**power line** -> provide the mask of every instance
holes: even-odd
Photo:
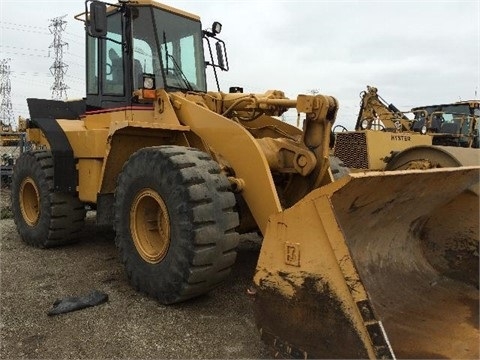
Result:
[[[32,76],[42,76],[51,77],[52,75],[51,73],[45,72],[31,72],[27,71],[17,72],[12,71],[12,77],[25,76],[31,77]]]
[[[80,55],[69,52],[66,52],[67,57],[68,56],[72,56],[82,59],[86,58],[85,57],[84,55]]]
[[[83,36],[76,34],[66,31],[65,32],[67,35],[76,37],[80,39],[84,40],[84,36]]]
[[[34,52],[46,52],[46,49],[27,48],[5,45],[1,45],[0,43],[0,48],[2,47],[8,49],[6,50],[2,50],[2,53],[6,53],[18,55],[32,56],[43,57],[49,57],[48,52],[47,55],[37,54],[33,53]],[[64,55],[69,56],[75,57],[80,59],[84,59],[86,57],[83,55],[79,55],[72,52],[70,52],[66,51]],[[86,65],[81,65],[77,63],[77,65],[81,66],[85,66]],[[7,50],[9,49],[14,49],[12,50]],[[17,51],[22,51],[21,53]]]
[[[67,34],[66,37],[70,41],[79,45],[84,46],[84,41],[83,37],[79,37],[83,40],[78,40],[78,36],[76,39],[73,35],[72,37],[73,34],[69,33],[65,33]]]
[[[40,34],[49,35],[50,33],[45,31],[43,27],[33,26],[26,25],[9,22],[0,21],[0,28],[2,29],[19,31],[24,32],[36,33]],[[66,37],[70,39],[70,41],[83,46],[84,44],[82,40],[84,40],[84,37],[70,32],[65,31]]]
[[[28,53],[24,53],[8,51],[2,51],[2,54],[18,55],[23,56],[33,56],[42,58],[46,58],[50,57],[48,55],[44,55]]]
[[[0,26],[1,29],[10,30],[19,31],[23,32],[36,33],[44,35],[48,35],[48,33],[43,31],[37,31],[26,29],[24,29],[6,26]]]
[[[4,24],[11,25],[19,27],[24,27],[36,29],[43,30],[45,29],[42,27],[41,27],[30,25],[16,23],[4,21],[0,21],[0,24]]]
[[[44,52],[45,50],[45,49],[27,48],[13,46],[5,45],[0,44],[0,48],[1,47],[12,49],[20,50],[24,51],[25,50],[29,51]]]

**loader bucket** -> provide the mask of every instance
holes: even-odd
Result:
[[[479,314],[478,267],[479,235],[478,202],[467,201],[465,207],[459,207],[458,195],[479,181],[479,166],[469,167],[350,174],[338,181],[313,191],[291,208],[270,217],[259,258],[255,276],[255,315],[262,337],[274,350],[276,357],[317,358],[479,358]],[[455,199],[456,206],[448,205]]]

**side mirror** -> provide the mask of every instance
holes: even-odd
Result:
[[[223,71],[227,71],[229,70],[228,61],[225,44],[223,41],[220,40],[215,43],[215,45],[217,56],[217,61],[218,65]]]
[[[87,21],[88,31],[91,36],[96,37],[101,37],[106,36],[107,32],[107,23],[106,8],[106,4],[102,2],[96,1],[90,2],[90,7]]]

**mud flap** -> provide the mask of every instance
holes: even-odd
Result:
[[[461,193],[479,181],[479,166],[471,167],[383,172],[355,173],[312,192],[291,208],[272,216],[269,220],[254,279],[255,287],[255,317],[264,341],[273,347],[277,357],[316,358],[479,358],[478,341],[478,271],[473,276],[457,274],[470,267],[478,268],[478,232],[462,231],[462,221],[450,224],[458,229],[444,233],[434,232],[436,238],[429,238],[424,224],[431,224],[431,217],[440,215],[448,217],[448,213],[437,210],[447,205]],[[478,227],[478,218],[471,219],[472,209],[455,207],[455,219],[464,218]],[[460,248],[463,255],[455,258],[455,277],[450,272],[451,254]],[[462,234],[453,240],[443,238]]]

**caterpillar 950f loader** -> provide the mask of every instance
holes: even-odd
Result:
[[[436,233],[434,238],[422,230],[433,212],[478,180],[479,167],[472,167],[351,174],[334,183],[329,163],[329,140],[338,105],[334,97],[298,95],[297,99],[287,99],[282,91],[269,91],[263,94],[244,94],[236,87],[229,93],[207,91],[203,40],[210,56],[206,64],[226,70],[228,66],[224,43],[218,39],[219,22],[203,32],[198,16],[147,0],[107,4],[87,1],[84,19],[86,27],[87,98],[75,102],[29,99],[30,117],[28,135],[36,150],[23,154],[16,164],[13,182],[13,208],[16,225],[23,240],[37,247],[51,247],[74,240],[82,227],[86,204],[96,209],[98,224],[113,223],[118,246],[130,280],[136,288],[169,305],[207,292],[226,278],[235,260],[239,233],[257,231],[265,235],[253,283],[257,323],[264,340],[274,348],[277,356],[304,357],[443,357],[478,357],[478,240],[464,233],[452,242]],[[306,114],[302,131],[276,119],[289,107]],[[461,232],[462,224],[455,221],[451,226]]]

